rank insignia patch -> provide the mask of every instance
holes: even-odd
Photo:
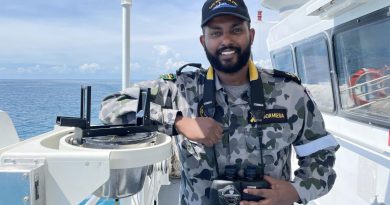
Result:
[[[201,117],[207,117],[206,112],[205,114],[205,109],[204,104],[202,99],[198,104],[198,116]]]
[[[248,124],[252,124],[253,125],[257,123],[257,120],[256,119],[250,110],[248,112],[247,118]]]
[[[164,74],[160,75],[160,78],[164,80],[171,81],[175,81],[176,79],[176,75],[174,74],[169,73],[171,74]]]

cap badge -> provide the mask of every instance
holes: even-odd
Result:
[[[238,4],[233,0],[226,0],[225,2],[221,2],[221,0],[217,0],[212,4],[210,5],[209,9],[212,10],[213,10],[221,8],[234,8],[238,6]]]

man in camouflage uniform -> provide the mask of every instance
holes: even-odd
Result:
[[[108,97],[103,102],[100,117],[107,124],[128,122],[135,115],[137,94],[140,88],[152,87],[151,118],[165,126],[164,133],[176,136],[176,143],[179,153],[182,171],[181,176],[180,204],[203,205],[209,204],[209,192],[212,181],[223,174],[225,165],[237,165],[240,177],[247,166],[261,166],[260,150],[263,152],[265,178],[271,185],[271,189],[245,189],[248,193],[266,198],[258,202],[250,202],[242,201],[241,204],[290,204],[297,202],[306,203],[327,193],[332,187],[337,176],[332,168],[335,161],[335,155],[338,145],[333,136],[326,132],[321,114],[296,76],[279,71],[256,68],[250,58],[250,50],[254,37],[254,30],[250,28],[250,18],[243,0],[207,0],[203,7],[202,16],[203,34],[200,39],[211,65],[207,72],[201,70],[181,73],[175,78],[138,84],[119,93]],[[258,93],[263,93],[264,101],[264,111],[260,117],[252,115],[251,98]],[[206,108],[208,103],[203,98],[211,88],[215,99],[214,112],[210,114]],[[291,179],[291,162],[292,147],[294,147],[299,161],[299,168],[294,171],[295,178]],[[262,86],[262,91],[251,83],[259,79]],[[214,86],[204,89],[207,80],[212,80]]]

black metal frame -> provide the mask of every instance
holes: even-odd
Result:
[[[83,144],[85,138],[91,137],[111,135],[122,136],[126,136],[130,134],[146,132],[154,132],[158,130],[158,127],[156,122],[150,120],[150,88],[146,89],[141,89],[138,101],[138,104],[136,116],[136,124],[103,125],[103,126],[90,126],[91,104],[91,86],[82,86],[81,91],[80,118],[74,117],[57,116],[56,123],[61,126],[73,127],[77,127],[83,130],[81,136],[76,136],[75,138],[79,144]]]

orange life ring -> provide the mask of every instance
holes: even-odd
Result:
[[[353,87],[352,89],[351,96],[353,99],[356,105],[362,105],[368,103],[369,101],[370,100],[363,96],[358,96],[365,92],[364,91],[362,91],[359,93],[354,92],[360,87],[355,87],[353,86],[359,85],[357,84],[363,83],[369,80],[373,80],[379,78],[383,76],[383,72],[381,69],[369,68],[361,68],[350,77],[350,87]],[[375,95],[379,98],[380,97],[386,97],[386,94],[382,91],[383,92],[379,91],[378,92],[374,92],[373,95]],[[363,78],[367,78],[362,81]],[[359,86],[362,88],[363,88],[363,86]]]

